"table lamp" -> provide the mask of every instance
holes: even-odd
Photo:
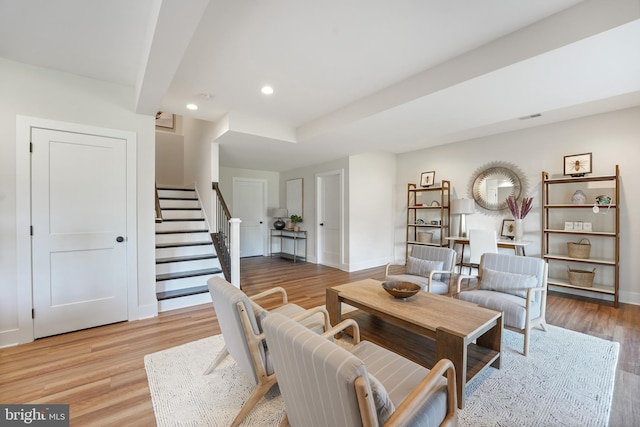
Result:
[[[475,209],[475,203],[473,199],[456,199],[451,201],[451,214],[455,214],[460,215],[460,226],[459,235],[462,237],[468,237],[466,223],[466,215],[474,213]]]
[[[277,219],[273,224],[274,229],[279,230],[283,230],[285,226],[285,222],[281,219],[288,217],[288,210],[284,208],[275,208],[272,213],[272,217],[278,218]]]

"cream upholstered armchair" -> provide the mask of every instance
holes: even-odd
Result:
[[[528,355],[530,332],[533,327],[539,326],[546,331],[545,317],[547,292],[547,265],[544,259],[506,254],[484,253],[481,258],[478,270],[478,275],[470,276],[459,276],[457,283],[457,295],[460,300],[468,301],[492,309],[503,312],[504,326],[509,329],[524,334],[524,355]],[[461,291],[461,281],[468,278],[477,278],[477,286]]]
[[[408,256],[406,264],[390,263],[385,267],[385,280],[394,281],[407,281],[421,286],[424,291],[439,294],[443,294],[447,295],[451,294],[451,283],[456,260],[456,253],[453,249],[441,247],[427,246],[413,246],[412,253]],[[405,273],[389,275],[391,265],[405,265]]]
[[[280,390],[285,402],[286,416],[280,426],[309,427],[332,426],[457,426],[457,415],[455,369],[450,360],[441,359],[431,371],[399,355],[367,341],[360,341],[358,325],[353,319],[344,321],[321,336],[313,333],[299,324],[278,314],[271,314],[264,321],[264,331],[271,352]],[[355,346],[349,351],[331,341],[332,336],[347,327],[353,328]]]
[[[330,328],[328,313],[324,307],[306,310],[296,305],[287,302],[287,296],[284,289],[277,287],[253,296],[251,299],[239,289],[219,277],[213,277],[207,281],[216,314],[225,343],[225,347],[218,355],[206,371],[205,375],[213,371],[226,356],[230,354],[248,377],[254,381],[256,387],[231,424],[233,426],[238,426],[251,410],[270,388],[277,382],[271,361],[271,355],[265,341],[262,331],[262,322],[272,313],[278,313],[284,316],[301,322],[315,334],[325,331]],[[270,311],[265,310],[254,301],[275,294],[281,294],[283,299],[282,305]]]

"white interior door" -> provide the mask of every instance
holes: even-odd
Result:
[[[266,181],[262,180],[258,180],[234,178],[233,183],[233,211],[232,216],[240,219],[240,257],[262,256],[264,253],[266,231],[265,227],[266,193]]]
[[[33,251],[32,256],[33,274],[34,334],[36,338],[127,320],[126,227],[126,141],[121,139],[43,129],[32,129],[32,201]]]
[[[342,264],[342,179],[340,171],[335,173],[325,174],[317,176],[317,196],[318,200],[317,207],[318,210],[317,215],[318,221],[317,234],[318,238],[317,249],[318,256],[317,263],[325,265],[340,268]]]

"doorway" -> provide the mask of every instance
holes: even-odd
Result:
[[[316,174],[317,211],[316,216],[318,220],[317,224],[317,263],[337,268],[343,268],[344,263],[343,254],[343,244],[344,240],[343,235],[343,170]]]
[[[17,230],[32,230],[27,233],[18,232],[17,241],[18,265],[18,321],[17,342],[22,343],[41,337],[137,318],[138,314],[137,261],[136,162],[136,133],[53,121],[22,116],[18,116],[16,132]]]
[[[266,181],[259,179],[236,178],[233,178],[233,209],[232,216],[240,219],[240,257],[264,256],[266,230],[265,225],[266,197]]]

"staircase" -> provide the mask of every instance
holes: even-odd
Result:
[[[206,282],[210,277],[223,275],[196,192],[192,189],[158,188],[158,199],[162,217],[162,221],[156,221],[156,292],[159,312],[211,302]]]

